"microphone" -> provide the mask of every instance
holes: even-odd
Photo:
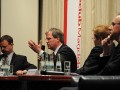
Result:
[[[44,52],[45,49],[45,45],[42,45],[41,48]]]
[[[38,72],[40,69],[41,64],[40,66],[41,56],[38,55]],[[45,45],[42,45],[41,48],[43,51],[45,51]],[[45,53],[44,56],[45,58]],[[43,52],[43,53],[44,53],[44,52]]]

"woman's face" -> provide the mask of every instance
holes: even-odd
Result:
[[[101,40],[103,39],[96,38],[94,34],[93,40],[94,42],[95,47],[96,46],[101,45]]]

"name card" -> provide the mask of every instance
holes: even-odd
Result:
[[[28,70],[26,75],[38,75],[39,73],[37,69],[30,69]]]

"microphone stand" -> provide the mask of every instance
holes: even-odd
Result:
[[[38,54],[38,70],[40,75],[40,68],[41,70],[40,66],[41,68],[41,64],[40,60],[41,62],[41,58]]]

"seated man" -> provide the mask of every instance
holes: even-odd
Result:
[[[46,32],[46,41],[48,48],[49,49],[53,50],[53,51],[56,57],[59,53],[61,57],[62,72],[63,70],[64,72],[64,61],[70,61],[71,63],[71,72],[73,72],[77,70],[77,61],[76,56],[73,50],[68,46],[64,44],[64,39],[63,32],[60,30],[56,28],[52,28],[47,31],[49,32]],[[40,42],[38,46],[34,41],[31,40],[29,41],[28,42],[30,48],[41,56],[42,55],[44,51],[40,49],[42,48],[41,47],[42,43]],[[56,60],[54,60],[54,67],[56,64]]]
[[[102,47],[107,44],[110,44],[108,43],[114,41],[112,40],[116,41],[117,45],[118,44],[115,48],[110,57],[110,58],[105,66],[98,74],[99,75],[120,75],[120,15],[117,15],[113,20],[111,26],[112,31],[110,36],[106,38],[102,41],[102,46],[101,44]]]
[[[26,73],[28,69],[36,69],[37,67],[35,65],[31,64],[28,62],[27,61],[27,57],[25,56],[16,54],[13,49],[13,44],[14,46],[13,42],[13,38],[11,36],[7,35],[3,35],[0,39],[0,46],[2,53],[0,56],[0,61],[1,65],[2,63],[6,57],[7,59],[7,64],[9,65],[13,65],[13,74],[16,75],[22,75]]]

